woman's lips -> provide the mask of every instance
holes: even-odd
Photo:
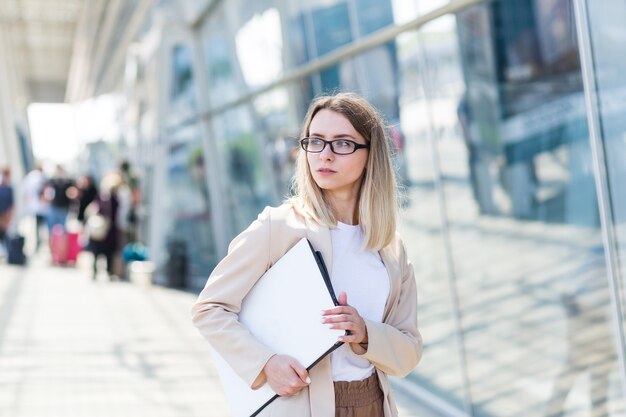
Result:
[[[331,175],[337,172],[330,169],[321,168],[323,169],[317,169],[318,174],[323,175]]]

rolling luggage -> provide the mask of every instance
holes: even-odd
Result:
[[[81,247],[79,239],[79,234],[76,232],[68,232],[65,234],[66,242],[66,263],[76,263],[79,254],[81,250]]]
[[[76,263],[78,255],[81,250],[79,235],[77,232],[65,232],[62,226],[58,225],[55,225],[52,230],[50,238],[50,245],[52,260],[53,264],[62,265],[69,263]]]
[[[67,243],[65,233],[63,227],[59,225],[55,225],[52,229],[50,236],[50,248],[52,260],[53,264],[65,264],[67,260]]]
[[[17,235],[11,237],[7,237],[7,263],[14,265],[25,265],[26,259],[23,249],[25,240],[23,236]]]

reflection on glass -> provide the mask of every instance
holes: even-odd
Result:
[[[203,27],[204,53],[208,75],[209,89],[209,101],[212,106],[218,106],[236,98],[243,90],[236,77],[238,64],[232,39],[228,29],[225,12],[223,7],[219,7]]]
[[[189,47],[185,45],[177,45],[173,47],[171,54],[172,60],[172,68],[170,86],[170,99],[171,119],[175,117],[183,117],[193,111],[196,107],[196,101],[195,90],[193,87],[193,81],[192,60],[191,51]],[[176,120],[169,120],[173,123]]]
[[[299,8],[297,13],[290,16],[287,30],[289,34],[288,43],[293,64],[302,65],[328,54],[359,39],[394,23],[392,4],[391,0],[352,0],[350,1],[322,2],[315,2],[308,8]],[[310,97],[321,93],[343,89],[353,90],[358,87],[365,89],[369,87],[361,78],[374,75],[374,71],[364,70],[355,66],[353,61],[345,61],[326,68],[319,73],[312,76],[310,85],[303,86],[309,89],[303,91],[303,95]],[[388,48],[393,48],[393,42]]]
[[[258,97],[254,100],[254,108],[259,121],[259,125],[263,127],[263,131],[256,131],[257,139],[263,141],[263,149],[270,166],[276,189],[278,198],[288,196],[290,192],[290,182],[294,172],[294,163],[299,149],[297,140],[300,134],[300,124],[305,115],[294,111],[293,100],[290,102],[288,91],[296,91],[297,87],[293,85],[285,87],[280,87]]]
[[[465,410],[465,398],[461,367],[458,330],[455,323],[448,268],[446,258],[438,195],[435,185],[435,169],[429,137],[432,131],[450,132],[455,120],[453,113],[455,100],[449,97],[439,97],[450,88],[450,82],[459,83],[458,59],[455,48],[456,40],[453,22],[444,33],[437,33],[423,37],[434,43],[435,57],[441,57],[437,69],[448,82],[439,84],[433,82],[416,32],[408,33],[396,39],[398,61],[399,119],[400,132],[405,136],[404,144],[398,154],[404,162],[404,175],[400,175],[399,179],[405,178],[404,182],[407,199],[401,212],[400,232],[407,243],[410,258],[415,267],[418,290],[418,320],[420,329],[425,341],[424,357],[417,369],[408,378],[460,410]],[[431,100],[426,99],[425,88],[429,88]]]
[[[282,36],[280,15],[277,9],[272,8],[255,15],[242,25],[235,37],[238,59],[241,66],[242,74],[248,86],[261,86],[270,82],[279,77],[282,72]]]
[[[162,193],[168,197],[162,200],[168,204],[165,218],[170,222],[167,228],[167,247],[170,258],[173,254],[179,255],[186,259],[187,277],[191,281],[186,284],[195,287],[201,286],[206,278],[206,271],[211,270],[216,263],[216,255],[211,222],[211,215],[208,191],[206,185],[206,167],[197,125],[192,125],[180,129],[172,134],[169,143],[169,149],[167,159],[167,189]]]
[[[571,273],[569,291],[563,291],[560,301],[565,313],[566,358],[554,380],[551,395],[546,406],[546,416],[559,416],[564,414],[568,408],[569,397],[581,393],[576,384],[587,378],[588,389],[584,395],[590,403],[590,416],[611,416],[618,415],[620,400],[611,401],[612,374],[616,367],[617,360],[607,303],[609,296],[606,284],[606,275],[602,245],[598,244],[588,249],[587,253],[578,252],[583,258],[573,262],[578,268]],[[615,406],[612,413],[610,405],[612,402]],[[624,411],[622,400],[620,409]],[[582,405],[587,409],[587,403]]]
[[[423,70],[424,102],[418,98],[414,108],[423,110],[428,120],[414,125],[425,130],[419,137],[432,135],[438,152],[452,249],[452,260],[457,283],[473,415],[480,416],[617,416],[624,412],[623,391],[617,372],[615,350],[609,312],[610,301],[600,231],[572,9],[569,1],[504,0],[477,5],[458,14],[456,24],[435,36],[436,21],[419,32],[424,54],[416,60]]]
[[[392,1],[368,0],[354,0],[353,6],[355,9],[357,21],[357,28],[359,36],[363,36],[374,32],[392,24],[394,19],[393,14]]]
[[[272,203],[273,185],[272,181],[267,181],[268,175],[271,175],[267,158],[262,151],[262,144],[264,139],[258,136],[262,132],[258,132],[252,127],[260,124],[258,117],[254,112],[253,107],[245,105],[226,112],[217,116],[212,119],[213,129],[216,135],[216,140],[221,160],[224,161],[224,171],[229,192],[227,196],[230,215],[233,222],[231,230],[238,231],[245,229],[265,206]]]
[[[287,12],[272,6],[271,2],[255,2],[247,0],[233,0],[217,6],[215,11],[204,25],[203,30],[206,63],[211,91],[209,92],[213,106],[226,103],[251,89],[263,86],[279,78],[283,73],[283,67],[286,59],[283,55],[283,18],[280,14]]]
[[[293,168],[293,147],[306,106],[314,95],[330,90],[357,91],[368,98],[389,122],[389,136],[393,142],[399,179],[405,188],[400,227],[417,274],[419,302],[419,324],[425,340],[424,361],[407,379],[463,410],[468,399],[474,416],[539,417],[574,416],[580,417],[625,416],[625,408],[609,311],[610,303],[599,222],[571,0],[497,0],[470,7],[455,16],[444,16],[420,29],[284,87],[277,88],[244,105],[213,116],[210,123],[229,191],[225,197],[233,232],[245,228],[266,204],[277,204],[286,191]],[[281,75],[282,68],[303,65],[399,20],[398,9],[424,13],[448,2],[358,0],[267,3],[238,0],[219,4],[203,29],[212,105],[222,104]],[[621,29],[626,7],[614,0],[609,0],[612,8],[590,7],[602,118],[618,243],[626,242],[622,208],[626,195],[622,183],[625,123],[621,108],[626,62],[621,57]],[[208,210],[207,198],[193,186],[195,173],[205,166],[195,157],[194,133],[177,132],[170,149],[170,187],[182,204],[174,203],[172,236],[193,236],[191,225],[204,224],[200,213]],[[256,73],[249,69],[259,49],[272,48],[271,57]],[[446,252],[441,218],[447,219],[452,252]],[[453,290],[458,291],[461,329],[456,328]],[[213,253],[207,242],[204,253]],[[462,370],[461,354],[468,368]]]
[[[392,0],[391,2],[393,7],[392,8],[394,19],[395,24],[402,24],[414,19],[418,16],[418,6],[416,0]]]
[[[610,192],[610,200],[612,207],[614,227],[620,265],[624,265],[626,258],[626,190],[620,185],[626,177],[626,165],[623,160],[626,153],[626,127],[623,108],[626,101],[626,81],[623,76],[626,69],[626,57],[623,51],[623,20],[626,16],[626,3],[614,0],[608,0],[601,4],[587,1],[594,68],[599,101],[599,111],[602,139],[606,160],[606,167]],[[618,278],[621,294],[622,305],[626,307],[626,277],[621,269]],[[626,311],[622,311],[623,320],[626,320]]]
[[[311,20],[312,28],[309,30],[312,35],[312,39],[308,39],[312,47],[308,49],[315,54],[308,59],[310,60],[322,56],[353,41],[353,35],[351,28],[348,6],[348,2],[340,2],[340,3],[323,7],[314,8],[311,12]],[[344,64],[338,64],[322,70],[319,75],[320,83],[319,87],[321,91],[332,91],[340,86],[342,75],[349,78],[355,76],[352,74],[353,69]]]

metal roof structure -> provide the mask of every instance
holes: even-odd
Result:
[[[76,27],[84,2],[83,0],[1,0],[0,5],[0,27],[6,35],[7,45],[14,57],[14,70],[25,83],[26,102],[60,102],[64,100],[66,87],[74,45]]]

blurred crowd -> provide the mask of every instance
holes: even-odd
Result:
[[[136,244],[138,237],[137,207],[140,201],[139,181],[127,161],[122,161],[116,169],[103,175],[98,181],[91,175],[83,175],[73,179],[62,165],[57,165],[49,176],[40,165],[25,175],[18,194],[14,188],[10,169],[6,167],[0,170],[0,256],[11,264],[26,264],[27,254],[34,255],[44,247],[50,251],[50,259],[54,264],[65,265],[75,264],[80,252],[87,251],[93,254],[93,279],[97,279],[99,259],[105,258],[107,275],[111,280],[126,279],[126,274],[122,252],[125,247]],[[16,201],[21,198],[20,215],[16,217]]]

